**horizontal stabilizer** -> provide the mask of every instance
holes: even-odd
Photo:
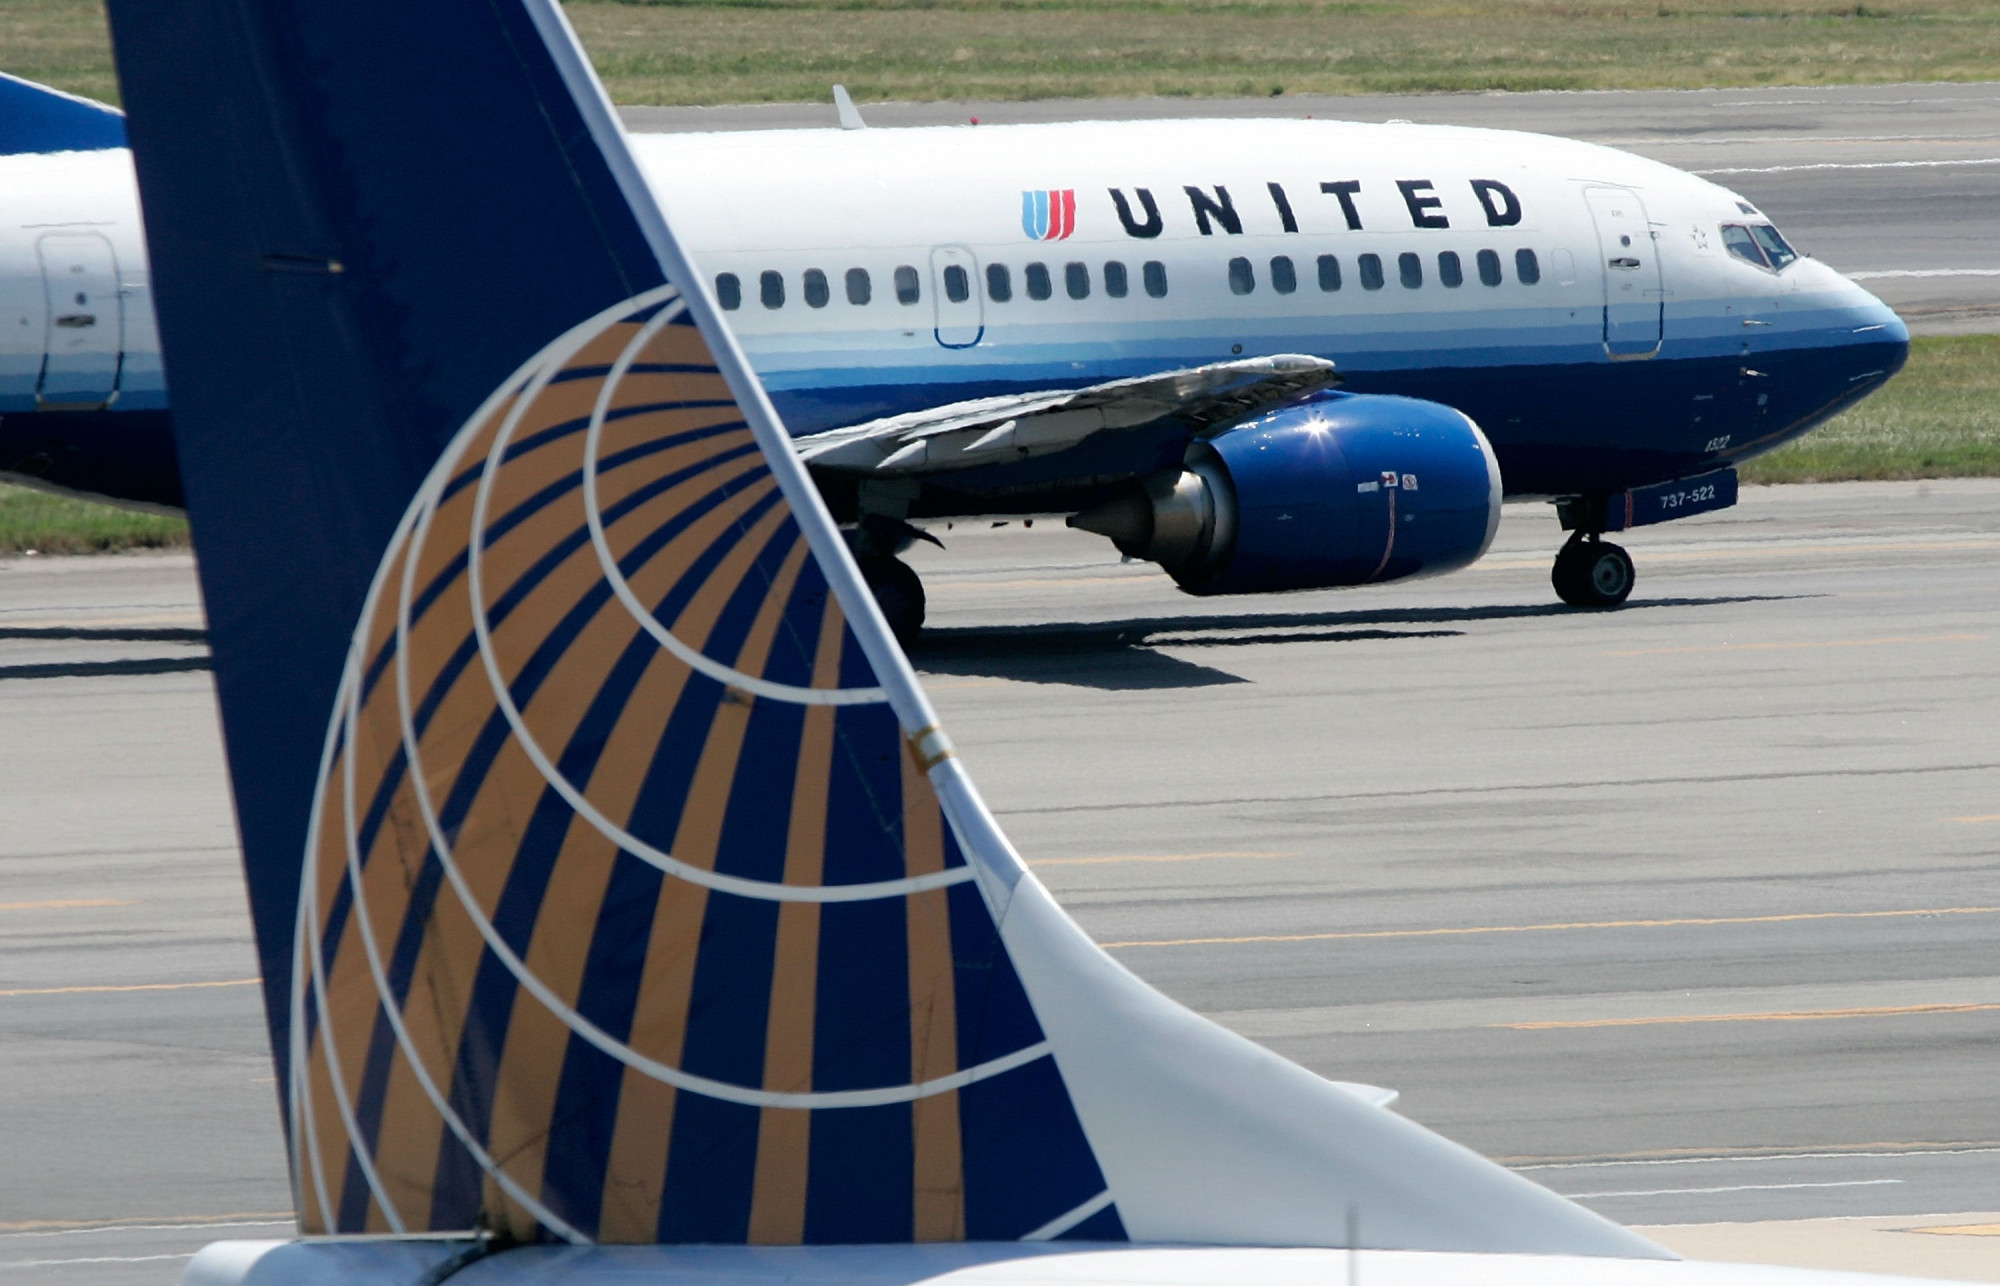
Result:
[[[99,150],[126,146],[124,115],[112,107],[0,72],[0,155]]]

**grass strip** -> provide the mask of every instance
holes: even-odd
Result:
[[[178,548],[189,544],[188,527],[184,519],[128,510],[11,485],[0,485],[0,554],[93,554],[139,549]]]
[[[843,81],[859,100],[975,99],[1694,87],[2000,80],[2000,8],[1990,0],[1881,0],[1872,4],[1795,0],[1097,0],[576,0],[565,7],[616,102],[641,105],[825,100],[831,82]],[[7,0],[0,7],[0,69],[109,101],[117,95],[99,0]]]
[[[1907,366],[1881,390],[1821,428],[1741,467],[1740,478],[1749,483],[1778,483],[2000,476],[2000,335],[1969,335],[1915,339]]]

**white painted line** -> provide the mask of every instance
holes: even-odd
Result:
[[[145,1224],[102,1224],[71,1228],[10,1232],[0,1233],[0,1239],[40,1238],[147,1231],[207,1230],[226,1228],[267,1227],[295,1227],[296,1221],[292,1219],[271,1220],[235,1220],[223,1222],[206,1221]]]
[[[1783,1184],[1734,1185],[1646,1190],[1629,1190],[1563,1194],[1573,1200],[1600,1198],[1722,1193],[1769,1190],[1791,1190],[1890,1185],[1903,1184],[1903,1179],[1875,1179],[1869,1180]]]
[[[1785,173],[1790,172],[1962,167],[2000,165],[2000,157],[1988,158],[1943,159],[1933,160],[1794,164],[1763,167],[1738,167],[1697,170],[1692,173],[1702,176]]]
[[[2000,1147],[1975,1145],[1962,1147],[1942,1147],[1906,1150],[1893,1149],[1779,1153],[1739,1156],[1719,1155],[1611,1160],[1543,1162],[1507,1167],[1519,1171],[1685,1165],[1732,1164],[1828,1159],[1925,1157],[2000,1152]]]
[[[1964,277],[2000,277],[2000,269],[1916,269],[1912,270],[1866,270],[1844,273],[1851,280],[1941,278]]]
[[[123,1257],[96,1257],[11,1261],[0,1261],[0,1269],[31,1268],[50,1266],[115,1263],[134,1263],[192,1259],[193,1252],[186,1253]]]

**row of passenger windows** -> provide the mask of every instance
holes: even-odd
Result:
[[[1021,290],[1029,300],[1047,300],[1054,295],[1054,276],[1049,265],[1034,261],[1021,267]],[[988,263],[984,269],[986,299],[996,303],[1010,303],[1015,293],[1012,269],[1003,263]],[[1090,264],[1074,260],[1061,266],[1063,289],[1068,298],[1082,300],[1092,295],[1094,283]],[[1299,272],[1291,256],[1277,255],[1268,261],[1269,288],[1282,295],[1298,290]],[[1114,260],[1104,262],[1096,279],[1107,297],[1126,298],[1132,285],[1126,263]],[[828,274],[814,267],[801,275],[801,293],[809,308],[825,308],[832,298]],[[758,275],[758,298],[764,309],[779,309],[787,302],[787,283],[783,274],[769,269]],[[921,301],[921,281],[916,267],[903,264],[892,272],[895,297],[901,305],[914,305]],[[1386,280],[1383,259],[1372,252],[1355,256],[1355,273],[1363,290],[1382,290]],[[965,303],[971,296],[971,278],[964,265],[947,265],[939,276],[948,301]],[[1257,289],[1257,269],[1247,257],[1229,259],[1227,272],[1230,289],[1240,296]],[[843,274],[848,304],[865,307],[873,298],[870,272],[857,266]],[[1457,252],[1445,251],[1436,255],[1436,279],[1447,288],[1459,288],[1465,281],[1464,265]],[[1166,266],[1160,261],[1145,261],[1140,267],[1140,283],[1148,297],[1165,298],[1169,289]],[[1495,288],[1504,281],[1502,258],[1495,250],[1479,250],[1473,259],[1479,281]],[[1406,252],[1396,256],[1397,275],[1403,288],[1423,287],[1426,267],[1421,255]],[[1341,259],[1328,253],[1315,261],[1319,289],[1324,292],[1341,291],[1344,282]],[[736,274],[724,272],[715,278],[716,295],[724,310],[741,309],[744,285]],[[1541,274],[1535,251],[1521,248],[1513,254],[1515,279],[1524,285],[1538,284]]]
[[[1268,263],[1268,279],[1271,289],[1280,294],[1294,293],[1299,286],[1298,269],[1289,256],[1275,256]],[[1360,286],[1365,290],[1381,290],[1386,283],[1384,260],[1374,253],[1363,253],[1355,257],[1354,265]],[[1436,278],[1444,287],[1456,289],[1465,283],[1465,267],[1458,252],[1442,251],[1436,257]],[[1233,294],[1252,294],[1257,287],[1255,264],[1239,256],[1228,261],[1228,281]],[[1503,261],[1497,252],[1487,248],[1473,256],[1478,280],[1487,287],[1498,287],[1504,282]],[[1421,288],[1425,281],[1424,257],[1406,251],[1395,258],[1399,283],[1408,290]],[[1340,258],[1331,254],[1318,256],[1316,263],[1318,288],[1323,292],[1339,292],[1345,283]],[[1515,279],[1525,286],[1539,283],[1541,272],[1535,251],[1521,248],[1513,254]]]

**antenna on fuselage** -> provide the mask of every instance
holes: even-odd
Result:
[[[836,84],[832,86],[832,96],[836,109],[840,128],[844,130],[857,130],[867,127],[844,85]]]

